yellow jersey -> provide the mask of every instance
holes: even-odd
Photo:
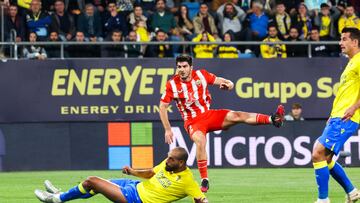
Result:
[[[322,24],[320,32],[320,37],[323,37],[329,35],[330,32],[331,20],[329,16],[322,16],[321,21]]]
[[[333,103],[333,108],[331,113],[331,117],[338,117],[342,118],[346,110],[357,102],[360,98],[360,53],[357,53],[348,63],[340,78],[340,84],[335,99]],[[351,119],[351,120],[359,124],[360,120],[360,109],[357,109]]]
[[[166,160],[165,160],[154,168],[155,175],[149,179],[145,181],[138,184],[137,189],[139,196],[143,203],[163,203],[172,202],[183,198],[189,196],[199,199],[206,197],[201,191],[198,184],[195,180],[191,171],[188,167],[184,171],[177,173],[172,173],[165,170]]]
[[[276,44],[272,45],[262,44],[261,43],[260,48],[262,58],[287,58],[286,48],[285,44]],[[281,40],[277,37],[274,38],[268,37],[264,39],[263,42],[280,42]]]
[[[338,31],[341,35],[341,33],[343,29],[343,28],[352,27],[356,27],[356,28],[360,29],[360,20],[356,15],[350,16],[352,17],[347,17],[343,15],[344,16],[341,16],[338,22]]]

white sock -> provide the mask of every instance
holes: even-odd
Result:
[[[273,124],[271,123],[273,123],[270,115],[269,117],[268,120],[269,118],[269,123]]]
[[[330,203],[329,198],[325,198],[327,199],[319,199],[318,198],[317,203],[329,203],[329,201]]]
[[[60,194],[55,194],[54,193],[53,198],[54,203],[62,203],[61,199],[60,198]]]
[[[356,193],[357,192],[357,188],[355,188],[350,192],[347,194],[350,195],[350,196]]]

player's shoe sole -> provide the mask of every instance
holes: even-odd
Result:
[[[279,128],[279,127],[283,126],[284,118],[285,114],[285,110],[283,105],[278,105],[276,112],[271,117],[272,123],[274,126]]]
[[[209,181],[206,179],[202,179],[201,186],[200,188],[203,193],[206,193],[209,189]]]
[[[55,194],[57,194],[61,192],[61,190],[55,187],[49,180],[45,180],[44,182],[44,186],[47,192]]]

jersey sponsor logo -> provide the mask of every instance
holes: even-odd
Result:
[[[196,85],[199,86],[201,85],[201,80],[196,80]]]
[[[189,91],[188,95],[188,99],[186,99],[186,104],[187,106],[191,106],[196,100],[195,96],[194,98],[194,93],[190,93]]]
[[[171,185],[171,181],[164,175],[164,171],[162,169],[160,172],[155,175],[155,177],[162,186],[162,187],[167,188]]]

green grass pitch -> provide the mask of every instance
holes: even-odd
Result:
[[[316,198],[316,186],[312,168],[303,168],[301,169],[209,169],[209,175],[211,182],[210,189],[207,195],[209,202],[238,203],[257,203],[261,202],[272,203],[312,203]],[[106,178],[117,178],[132,177],[123,175],[120,171],[70,171],[44,172],[6,172],[0,173],[0,203],[37,203],[39,202],[33,194],[35,188],[43,189],[43,180],[48,179],[52,181],[55,185],[65,190],[75,185],[88,176],[94,175]],[[330,181],[330,198],[333,203],[337,203],[344,202],[344,192],[340,186],[332,179]],[[346,171],[354,184],[360,187],[360,168],[346,168]],[[78,203],[101,203],[110,202],[102,196],[97,194],[97,196],[86,200],[77,200],[71,202]],[[184,199],[177,202],[190,202],[190,199]],[[198,173],[195,169],[194,172],[199,181]]]

